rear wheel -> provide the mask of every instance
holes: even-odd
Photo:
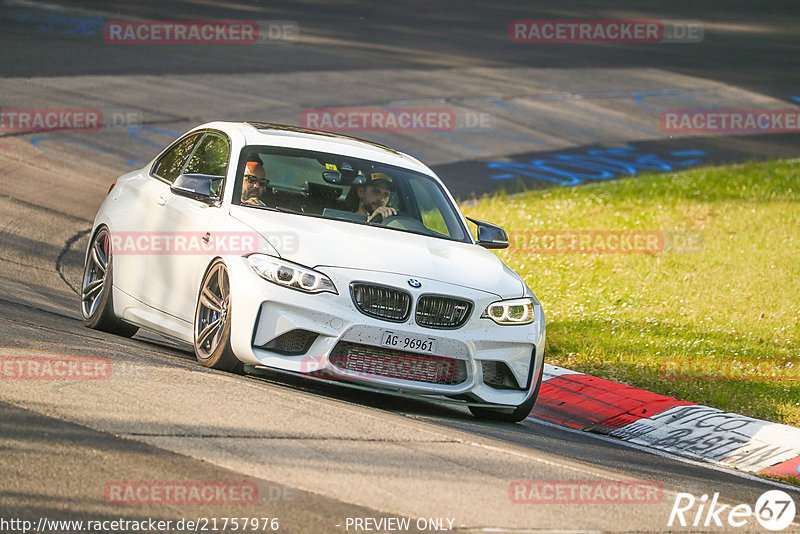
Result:
[[[238,373],[243,372],[243,363],[234,355],[230,343],[231,323],[230,319],[231,305],[229,280],[226,266],[222,260],[217,259],[211,265],[207,271],[202,282],[197,304],[194,323],[194,345],[196,357],[199,363],[206,367]]]
[[[95,234],[90,243],[84,270],[81,293],[81,308],[84,325],[90,328],[127,337],[131,337],[138,331],[138,327],[126,323],[118,318],[114,313],[112,295],[112,255],[110,235],[107,227],[101,227]]]
[[[527,418],[530,414],[536,402],[541,384],[543,373],[541,371],[534,391],[531,397],[523,403],[512,410],[496,408],[478,407],[468,406],[471,413],[478,418],[489,420],[514,423],[519,422]]]

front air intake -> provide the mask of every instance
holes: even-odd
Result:
[[[339,341],[330,355],[330,362],[337,368],[369,375],[444,385],[455,385],[464,382],[467,378],[467,366],[465,361],[441,356],[426,355],[343,341]]]
[[[499,361],[481,361],[483,376],[483,380],[485,384],[495,389],[508,390],[524,390],[524,387],[520,387],[516,379],[511,370],[505,362]]]
[[[296,355],[305,354],[319,335],[316,333],[300,329],[296,329],[285,333],[275,338],[260,348],[286,355]]]

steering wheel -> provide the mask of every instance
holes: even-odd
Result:
[[[373,224],[376,225],[381,224],[381,225],[385,224],[388,220],[392,219],[398,215],[392,215],[384,219],[383,215],[379,213],[374,213],[374,216],[369,220],[369,224]]]

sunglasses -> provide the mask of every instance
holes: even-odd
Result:
[[[270,182],[267,180],[262,180],[258,177],[254,175],[245,175],[244,177],[249,183],[253,184],[257,184],[263,186],[267,185]]]

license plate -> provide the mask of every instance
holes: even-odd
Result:
[[[400,334],[390,331],[383,331],[381,345],[387,347],[402,350],[424,353],[434,353],[436,349],[436,339],[431,337],[423,337],[411,336]]]

